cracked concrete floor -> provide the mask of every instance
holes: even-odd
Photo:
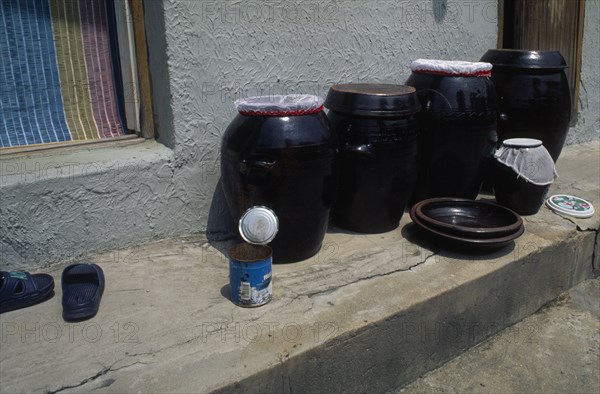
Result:
[[[331,229],[318,255],[300,263],[274,266],[274,300],[261,308],[239,308],[228,300],[228,265],[225,256],[202,236],[165,240],[91,256],[90,260],[104,267],[106,287],[99,313],[89,321],[67,324],[61,318],[60,274],[67,262],[43,270],[55,276],[56,297],[34,306],[0,315],[0,392],[206,392],[224,387],[229,389],[246,378],[280,373],[282,367],[296,387],[321,387],[325,384],[346,384],[350,387],[394,387],[400,384],[394,365],[381,360],[415,364],[409,379],[439,365],[425,362],[448,343],[434,343],[431,349],[417,341],[413,352],[425,364],[404,360],[407,350],[398,351],[388,343],[397,328],[413,315],[406,311],[428,311],[423,317],[433,323],[465,316],[472,321],[482,318],[511,320],[528,316],[578,278],[587,277],[600,218],[599,214],[584,220],[567,220],[544,208],[538,214],[525,219],[526,231],[514,244],[487,255],[468,255],[442,250],[417,231],[405,214],[398,230],[383,234],[359,236]],[[565,178],[552,187],[555,192],[571,192],[599,202],[599,153],[597,141],[566,151],[559,173]],[[390,375],[378,376],[383,363],[389,367]],[[341,367],[329,361],[342,353]],[[314,370],[313,381],[307,381],[304,374]],[[352,373],[367,368],[369,377]],[[451,346],[441,354],[456,354]],[[497,295],[486,303],[480,301],[492,294]],[[325,377],[318,374],[324,369],[331,373]],[[485,316],[470,316],[472,310]],[[310,366],[321,359],[318,369]],[[372,368],[364,362],[369,357]],[[281,392],[279,385],[271,392]]]
[[[400,390],[402,394],[424,393],[600,393],[600,277],[581,283],[535,314],[508,328]]]
[[[274,300],[262,308],[240,308],[229,301],[228,260],[202,236],[161,241],[95,256],[92,260],[103,267],[106,278],[106,288],[98,315],[91,320],[79,323],[65,323],[61,317],[60,276],[63,264],[49,268],[56,284],[54,298],[34,306],[0,315],[1,340],[0,367],[0,392],[75,392],[95,390],[117,392],[147,391],[151,389],[162,392],[177,388],[179,392],[207,391],[284,361],[298,353],[322,344],[339,333],[352,330],[398,307],[395,302],[378,303],[379,295],[356,301],[352,296],[365,288],[373,294],[383,290],[371,287],[370,282],[413,271],[429,264],[433,252],[410,244],[399,231],[384,234],[358,237],[342,232],[329,234],[321,251],[311,259],[291,265],[274,265]],[[181,377],[198,375],[198,370],[202,371],[202,386]],[[361,313],[361,319],[348,319],[348,314]],[[365,309],[365,302],[374,306]]]

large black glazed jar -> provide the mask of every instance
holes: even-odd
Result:
[[[406,84],[415,87],[422,106],[420,148],[421,158],[419,175],[411,203],[435,197],[448,197],[474,199],[478,194],[497,142],[497,115],[498,107],[493,85],[489,78],[491,67],[490,63],[434,60],[418,59],[411,64],[412,73]]]
[[[420,105],[414,88],[400,85],[378,84],[340,84],[330,88],[324,105],[329,109],[328,116],[340,140],[340,184],[333,216],[334,223],[343,228],[362,233],[382,233],[395,229],[398,225],[416,181],[418,152],[418,115]]]
[[[558,159],[566,138],[571,117],[571,99],[569,85],[565,71],[568,66],[565,60],[558,51],[542,51],[503,49],[491,49],[484,54],[481,61],[493,64],[492,76],[499,102],[498,136],[501,141],[512,138],[532,138],[541,140],[555,162]]]
[[[237,223],[244,211],[253,206],[266,206],[274,211],[279,221],[279,232],[271,244],[274,263],[288,263],[306,259],[316,254],[319,250],[326,232],[330,214],[335,198],[337,183],[336,161],[338,149],[337,139],[323,110],[323,98],[311,95],[287,95],[254,97],[235,101],[239,113],[227,128],[222,140],[221,153],[221,183],[231,214]]]

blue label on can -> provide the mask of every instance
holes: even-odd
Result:
[[[268,246],[263,246],[244,244],[233,246],[229,253],[229,270],[231,301],[237,305],[250,307],[263,305],[270,301],[272,297],[272,261],[271,250]]]

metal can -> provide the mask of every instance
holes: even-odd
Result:
[[[228,251],[229,259],[230,295],[231,301],[237,305],[245,307],[255,307],[263,305],[269,302],[272,298],[272,250],[269,246],[263,245],[244,244],[236,244]]]

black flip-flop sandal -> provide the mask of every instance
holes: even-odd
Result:
[[[52,276],[45,274],[32,274],[22,271],[10,272],[0,271],[0,313],[2,313],[26,307],[37,304],[49,298],[53,295],[54,283]]]
[[[104,275],[102,270],[97,264],[90,264],[80,263],[71,265],[65,268],[63,272],[61,281],[62,291],[63,318],[67,321],[76,321],[88,319],[96,315],[104,289]]]

